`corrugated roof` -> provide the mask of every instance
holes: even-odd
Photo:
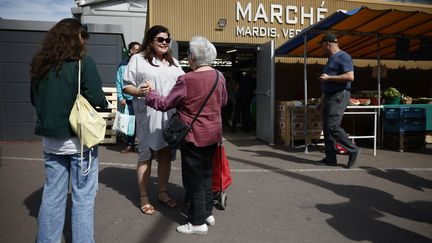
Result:
[[[362,59],[376,59],[378,56],[378,41],[379,39],[380,58],[392,60],[432,60],[432,15],[430,14],[418,11],[404,11],[391,9],[387,10],[375,10],[363,6],[346,13],[338,12],[305,29],[292,39],[286,42],[276,49],[276,55],[281,56],[304,56],[304,38],[307,37],[307,57],[324,57],[319,41],[321,40],[324,34],[330,32],[336,34],[338,38],[339,47],[350,54],[353,58]]]

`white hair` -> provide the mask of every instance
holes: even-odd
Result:
[[[192,54],[195,59],[197,66],[210,65],[211,65],[216,58],[217,54],[217,52],[215,46],[209,41],[205,37],[199,36],[194,36],[189,43],[189,50],[190,54]]]

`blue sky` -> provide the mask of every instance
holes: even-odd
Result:
[[[71,7],[75,7],[76,5],[74,0],[0,0],[0,17],[4,19],[32,20],[49,21],[58,21],[64,18],[72,17],[71,12]]]

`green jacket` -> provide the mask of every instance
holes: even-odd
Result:
[[[44,79],[40,81],[38,87],[31,87],[31,103],[35,106],[37,114],[37,121],[35,130],[35,134],[49,137],[64,138],[76,136],[69,124],[69,115],[77,95],[78,85],[78,61],[66,61],[62,66],[57,77],[55,70],[51,70]],[[105,95],[102,89],[102,82],[96,68],[95,63],[91,57],[85,56],[81,63],[81,93],[89,102],[94,107],[98,106],[102,108],[106,108],[108,104],[106,100]]]

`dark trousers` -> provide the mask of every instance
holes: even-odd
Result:
[[[134,147],[135,145],[135,140],[136,128],[133,136],[126,136],[126,141],[128,146]],[[127,108],[128,106],[128,111],[130,115],[134,115],[134,111],[133,102],[132,100],[126,100]]]
[[[244,127],[243,129],[245,130],[249,130],[251,126],[251,120],[250,107],[251,101],[249,98],[239,99],[239,97],[236,101],[234,110],[234,114],[232,122],[232,126],[235,130],[237,124],[240,120]]]
[[[350,91],[343,91],[332,95],[325,95],[324,98],[322,108],[323,122],[323,126],[325,149],[326,159],[330,162],[337,163],[336,154],[336,143],[339,143],[343,147],[350,153],[356,152],[360,149],[356,145],[352,143],[348,136],[342,127],[340,126],[342,121],[343,116],[349,102],[350,96]]]
[[[204,147],[197,147],[192,143],[187,143],[181,150],[182,176],[183,184],[186,194],[186,195],[191,202],[188,214],[190,223],[194,225],[201,225],[205,223],[205,219],[212,214],[213,206],[212,177],[212,160],[217,144]]]

